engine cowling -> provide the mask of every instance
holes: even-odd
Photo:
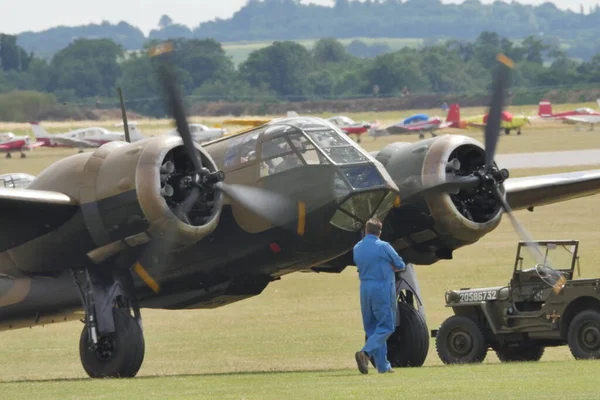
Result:
[[[485,164],[485,150],[481,143],[469,137],[458,135],[445,135],[413,143],[399,143],[390,144],[379,152],[376,157],[386,168],[400,189],[400,205],[394,208],[386,219],[382,238],[392,243],[396,249],[407,261],[417,264],[430,264],[442,259],[451,259],[453,250],[477,241],[482,237],[496,228],[500,222],[502,213],[502,205],[483,187],[461,190],[455,193],[441,192],[419,195],[424,188],[438,185],[447,181],[448,177],[457,176],[469,176],[482,169]],[[500,186],[503,195],[505,190]]]
[[[136,247],[152,240],[169,240],[170,246],[174,250],[193,244],[212,232],[217,226],[223,202],[223,194],[218,190],[203,190],[188,215],[179,214],[177,210],[193,188],[196,175],[193,165],[186,152],[180,136],[163,135],[133,143],[113,142],[104,145],[92,152],[80,154],[65,158],[46,169],[29,185],[30,189],[47,190],[64,193],[80,202],[80,210],[68,221],[50,234],[39,237],[15,249],[15,263],[20,269],[30,272],[80,266],[69,264],[83,262],[65,254],[64,245],[77,246],[79,255],[83,249],[92,261],[99,263],[130,247]],[[218,168],[209,154],[196,143],[196,148],[202,160],[203,166],[213,173]],[[40,261],[36,256],[40,247],[44,247],[45,259]]]

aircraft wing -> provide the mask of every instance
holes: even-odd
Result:
[[[591,124],[600,123],[600,116],[594,115],[591,115],[587,116],[566,116],[565,119],[572,122],[580,123],[584,123]]]
[[[507,201],[513,210],[517,210],[546,205],[600,193],[600,170],[583,171],[517,178],[510,178],[505,181],[504,186],[506,191]]]
[[[73,147],[84,148],[93,148],[98,147],[98,144],[93,142],[74,138],[62,137],[58,136],[56,137],[52,137],[50,140],[51,143],[55,143],[60,145]]]
[[[480,128],[484,128],[486,127],[486,123],[480,122],[467,122],[467,126]]]
[[[6,250],[27,242],[62,225],[76,213],[79,208],[77,201],[66,195],[58,192],[13,188],[0,188],[0,235],[0,253]]]

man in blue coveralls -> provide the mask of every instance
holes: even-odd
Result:
[[[357,266],[360,280],[360,301],[364,328],[367,338],[365,345],[355,356],[359,371],[363,374],[368,374],[369,357],[373,356],[375,365],[379,373],[394,372],[387,358],[387,339],[394,331],[396,327],[396,315],[397,309],[395,279],[395,272],[405,270],[405,263],[389,243],[379,239],[383,227],[379,219],[373,218],[366,222],[364,238],[355,245],[353,253],[355,265]]]

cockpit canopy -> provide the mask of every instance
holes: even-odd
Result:
[[[388,173],[376,160],[331,122],[319,118],[305,117],[279,119],[234,138],[228,139],[228,146],[223,159],[223,169],[226,173],[258,162],[258,179],[270,179],[271,176],[300,167],[312,167],[317,168],[322,165],[335,166],[327,173],[333,173],[332,195],[340,206],[330,222],[338,228],[351,231],[359,230],[369,218],[375,216],[381,218],[390,210],[397,194],[391,189],[396,187]]]
[[[224,158],[224,170],[232,169],[258,158],[262,162],[260,176],[270,175],[303,165],[326,164],[343,165],[359,163],[372,163],[373,159],[347,136],[333,125],[320,119],[306,117],[302,118],[282,119],[276,120],[246,135],[242,135],[233,140]]]

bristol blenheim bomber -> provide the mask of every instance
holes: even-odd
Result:
[[[493,160],[511,60],[501,58],[483,147],[479,142],[465,136],[445,135],[417,142],[391,144],[374,156],[364,151],[333,124],[318,118],[303,117],[283,118],[200,146],[191,139],[168,51],[152,57],[165,89],[165,98],[181,136],[164,135],[133,142],[110,142],[89,153],[76,154],[56,162],[40,173],[25,189],[0,189],[0,329],[9,330],[85,318],[79,345],[82,366],[90,377],[133,377],[141,369],[145,348],[140,308],[179,309],[214,308],[260,294],[268,284],[286,274],[302,270],[338,273],[352,263],[352,250],[367,219],[374,216],[384,220],[386,237],[408,262],[429,265],[441,259],[451,259],[454,250],[474,243],[497,227],[503,214],[513,209],[528,208],[600,192],[600,171],[508,180],[508,171],[499,169]],[[422,365],[427,354],[429,336],[424,320],[413,306],[402,305],[414,323],[402,324],[388,347],[395,366]],[[419,295],[408,291],[399,293],[400,302],[410,301]]]

